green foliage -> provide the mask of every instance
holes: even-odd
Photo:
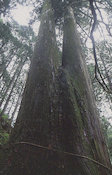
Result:
[[[9,138],[9,133],[5,132],[1,130],[0,131],[0,145],[3,145],[7,143]]]
[[[10,117],[6,114],[5,113],[2,117],[2,118],[5,122],[9,123],[10,120],[7,118]]]
[[[11,126],[10,120],[8,119],[8,115],[4,114],[2,117],[2,120],[0,122],[0,145],[6,144],[9,138],[9,137]]]

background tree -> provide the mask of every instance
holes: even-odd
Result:
[[[0,76],[1,86],[1,90],[0,103],[1,109],[2,111],[2,108],[5,113],[7,110],[5,106],[11,105],[10,97],[11,99],[12,97],[13,92],[14,88],[15,88],[18,88],[19,82],[17,86],[17,87],[16,86],[17,83],[14,83],[15,80],[19,75],[18,81],[23,82],[24,85],[26,74],[23,74],[23,77],[21,76],[21,72],[25,71],[26,68],[24,67],[29,67],[30,62],[30,58],[32,54],[32,47],[34,38],[34,34],[32,29],[30,27],[26,27],[20,26],[16,23],[14,22],[15,23],[11,26],[8,26],[2,22],[1,23],[1,29],[4,34],[4,35],[1,36],[1,40],[3,44],[2,43],[1,50],[1,66],[0,64],[1,69]],[[30,38],[28,42],[28,40],[29,36]],[[12,92],[11,94],[10,91],[12,91]],[[19,36],[19,41],[18,39]],[[31,40],[32,37],[32,42]],[[9,96],[10,98],[7,97]],[[6,32],[7,30],[7,34]]]

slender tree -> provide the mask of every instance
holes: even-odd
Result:
[[[23,85],[20,90],[18,97],[15,103],[16,103],[16,104],[12,113],[11,118],[10,118],[12,122],[13,122],[15,115],[17,111],[18,106],[20,106],[20,104],[22,97],[24,86],[25,85]]]
[[[14,81],[10,91],[8,95],[5,103],[3,107],[3,108],[0,113],[0,116],[1,118],[4,113],[8,105],[8,104],[10,101],[11,96],[13,91],[15,87],[20,73],[22,68],[18,71],[18,73],[16,79]]]
[[[8,92],[9,91],[11,86],[13,86],[12,90],[12,92],[16,84],[15,82],[14,84],[15,78],[17,81],[17,77],[18,78],[23,67],[25,62],[26,62],[27,58],[27,57],[23,60],[21,59],[15,71],[13,76],[9,82],[7,88],[6,88],[4,93],[0,102],[0,106],[1,108],[2,104],[4,101]],[[8,103],[8,102],[7,101],[7,103]]]

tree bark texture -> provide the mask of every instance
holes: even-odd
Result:
[[[62,66],[60,69],[58,62],[59,58],[55,35],[55,26],[53,18],[53,13],[50,2],[51,1],[47,0],[43,8],[41,23],[38,37],[32,61],[28,78],[25,89],[21,106],[15,127],[10,138],[10,141],[14,147],[10,156],[10,164],[6,173],[8,175],[82,175],[110,175],[109,171],[101,166],[98,166],[90,160],[64,153],[67,152],[84,156],[94,159],[107,166],[110,166],[110,163],[107,150],[104,139],[102,135],[99,121],[97,116],[96,107],[94,102],[94,98],[92,94],[91,85],[86,69],[85,62],[82,56],[80,46],[79,38],[76,29],[76,25],[71,7],[67,9],[65,14],[64,31],[63,56],[62,57]],[[21,141],[36,144],[49,148],[49,150],[38,147],[34,147],[29,144],[14,144]],[[53,151],[52,149],[55,149],[59,151]]]
[[[62,130],[63,134],[63,138],[66,138],[65,143],[66,149],[71,150],[73,152],[91,157],[96,160],[103,163],[108,166],[110,163],[107,149],[105,141],[101,131],[101,128],[94,100],[94,96],[93,96],[91,84],[86,67],[85,61],[82,55],[80,45],[79,37],[76,28],[76,24],[73,12],[71,8],[68,8],[65,13],[64,32],[63,50],[62,63],[61,83],[61,87],[62,91],[60,96],[62,100],[62,114],[64,121]],[[96,165],[89,165],[88,162],[89,168],[82,160],[82,167],[80,171],[78,167],[75,174],[100,174],[102,175],[107,173],[108,174],[107,170],[102,169],[101,167],[97,169]],[[81,161],[79,161],[79,168],[81,165]],[[78,173],[82,171],[82,173]]]

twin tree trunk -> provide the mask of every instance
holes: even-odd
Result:
[[[56,43],[55,32],[55,26],[52,8],[49,0],[47,0],[43,7],[41,23],[38,37],[32,61],[28,78],[25,89],[21,106],[15,127],[10,138],[10,142],[13,143],[14,149],[13,149],[9,159],[9,166],[6,174],[9,175],[79,175],[109,175],[110,173],[106,168],[99,166],[90,160],[68,154],[63,152],[73,153],[91,158],[109,167],[110,165],[106,144],[102,135],[98,118],[92,94],[91,85],[86,68],[85,62],[81,53],[80,44],[76,28],[76,24],[74,18],[73,13],[71,8],[66,9],[64,27],[64,36],[62,60],[62,66],[59,65],[60,58]],[[49,150],[32,145],[31,143],[49,148]],[[26,144],[22,144],[21,142],[26,142]],[[55,149],[59,151],[53,151],[52,149]]]

